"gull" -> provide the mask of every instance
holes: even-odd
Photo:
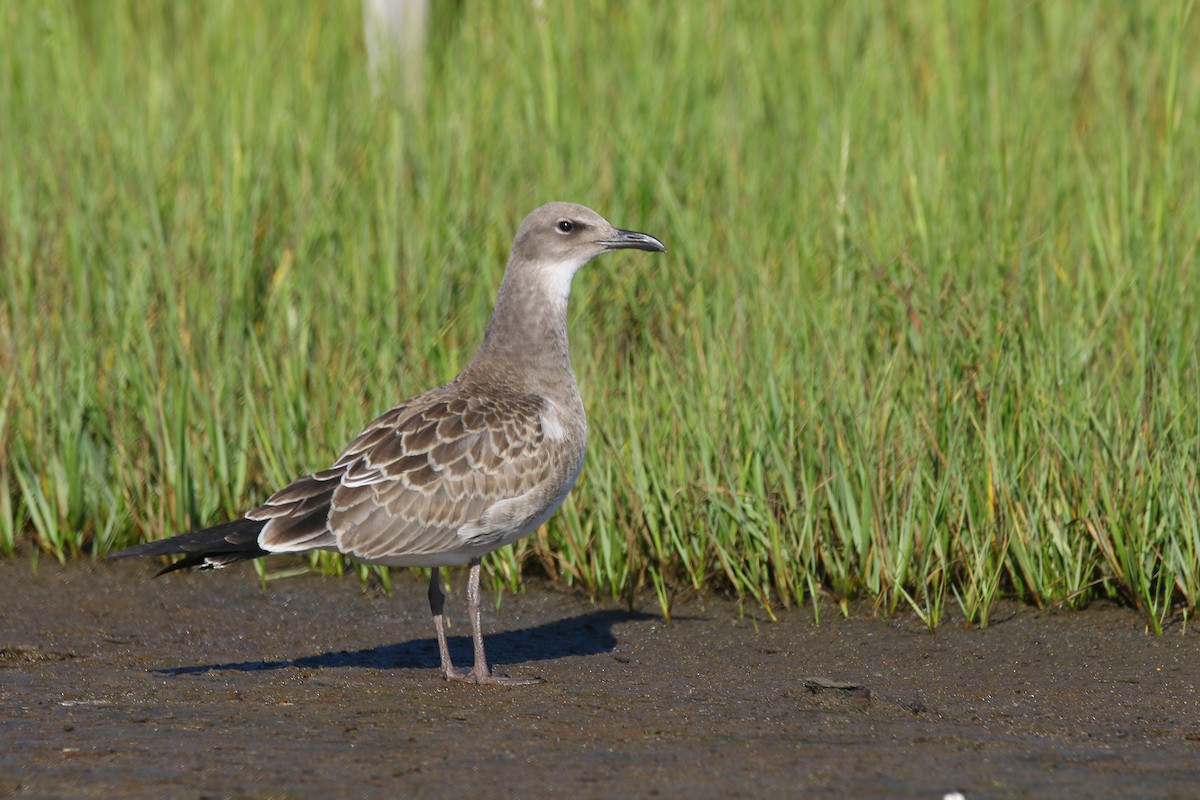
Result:
[[[369,424],[345,449],[330,468],[298,478],[237,519],[213,527],[141,544],[112,554],[114,558],[184,554],[157,574],[190,568],[210,569],[278,553],[334,551],[363,564],[431,568],[428,597],[437,637],[443,678],[479,684],[521,685],[541,682],[536,678],[514,678],[491,671],[486,660],[480,615],[480,566],[483,556],[536,530],[558,510],[580,473],[588,437],[585,412],[570,360],[567,326],[568,299],[575,273],[596,256],[619,249],[667,252],[662,242],[648,234],[615,228],[597,213],[576,203],[551,202],[532,211],[518,229],[483,340],[469,364],[450,382],[397,405]],[[445,633],[440,568],[469,564],[467,600],[474,648],[473,669],[453,666]]]

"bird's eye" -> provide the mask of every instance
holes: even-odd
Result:
[[[574,224],[568,220],[564,219],[557,222],[557,229],[563,233],[570,233],[574,228]]]

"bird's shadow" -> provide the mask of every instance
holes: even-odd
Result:
[[[534,627],[484,635],[489,663],[506,665],[612,652],[617,642],[611,628],[616,624],[662,619],[658,615],[620,610],[602,610],[543,624]],[[385,669],[439,668],[440,663],[436,638],[431,637],[354,651],[337,651],[290,659],[201,664],[151,670],[156,673],[175,676],[221,671],[255,672],[293,667],[309,669],[356,668]],[[447,637],[451,654],[456,664],[470,664],[474,657],[470,636]]]

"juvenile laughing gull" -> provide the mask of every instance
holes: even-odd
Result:
[[[399,404],[369,424],[329,468],[297,479],[240,518],[211,528],[124,549],[113,558],[185,554],[158,574],[191,567],[214,568],[275,553],[300,553],[319,549],[339,552],[360,563],[431,568],[428,596],[438,639],[442,675],[448,680],[513,685],[536,683],[539,679],[511,678],[490,672],[480,626],[480,564],[483,556],[535,530],[558,509],[578,477],[586,446],[586,416],[571,365],[567,331],[567,304],[574,274],[594,257],[619,248],[666,252],[663,244],[651,235],[616,228],[592,210],[576,204],[555,201],[530,212],[518,230],[484,338],[471,362],[452,382]],[[474,668],[469,670],[452,665],[445,633],[439,567],[469,564],[468,603],[474,646]]]

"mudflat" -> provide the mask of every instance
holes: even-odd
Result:
[[[1136,612],[1101,602],[1080,613],[1005,604],[986,630],[951,621],[932,634],[911,614],[882,619],[863,606],[846,618],[828,604],[814,625],[812,608],[779,612],[774,623],[755,607],[708,596],[680,602],[666,624],[649,597],[635,611],[540,584],[485,608],[488,654],[508,674],[541,676],[545,684],[511,688],[451,684],[441,680],[423,581],[397,572],[392,596],[362,588],[357,579],[308,575],[259,586],[250,567],[153,579],[151,563],[48,563],[0,562],[0,797],[464,797],[941,797],[953,791],[974,797],[1200,797],[1200,638],[1178,622],[1154,638]],[[471,663],[462,571],[456,571],[447,603],[456,662]]]

